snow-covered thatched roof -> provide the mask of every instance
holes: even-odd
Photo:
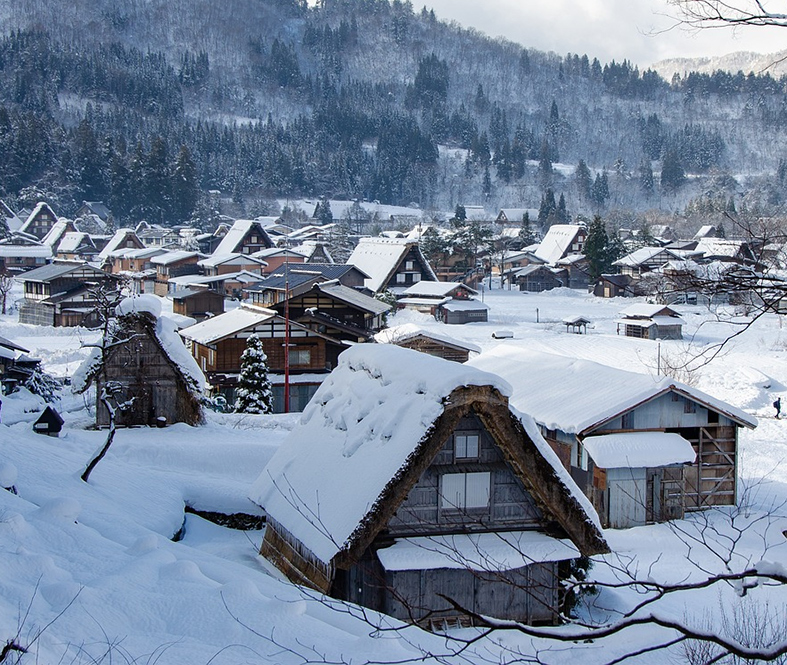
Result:
[[[181,330],[180,335],[195,342],[205,345],[210,344],[237,333],[260,324],[278,315],[274,310],[248,305],[243,305],[235,309],[207,319],[195,325]]]
[[[268,246],[273,244],[264,228],[263,224],[259,221],[255,220],[236,220],[218,245],[213,253],[214,256],[219,256],[225,254],[235,253],[239,251],[243,241],[252,230],[256,230],[261,237],[259,242]]]
[[[580,231],[584,231],[584,227],[576,225],[554,225],[551,226],[536,250],[535,255],[548,263],[555,263],[569,252],[576,238]]]
[[[205,387],[205,377],[194,358],[185,346],[177,332],[178,326],[174,320],[162,315],[161,299],[154,295],[144,294],[125,298],[118,305],[115,312],[118,323],[113,328],[113,338],[108,341],[109,346],[120,335],[124,334],[123,318],[141,315],[155,320],[154,333],[161,349],[180,374],[189,392],[199,397],[203,392]],[[101,367],[102,351],[101,347],[93,347],[90,354],[80,366],[72,378],[72,391],[76,393],[85,392]]]
[[[597,531],[597,515],[541,436],[531,418],[510,412],[505,398],[511,387],[498,376],[464,365],[396,346],[367,344],[353,346],[341,355],[338,367],[328,376],[309,403],[298,425],[284,442],[250,491],[250,499],[265,509],[270,519],[283,527],[325,565],[341,552],[346,554],[373,531],[382,514],[397,507],[389,503],[406,477],[415,484],[424,462],[415,463],[437,442],[430,455],[436,455],[444,440],[433,441],[432,431],[441,416],[451,407],[461,414],[462,397],[452,398],[466,387],[479,387],[481,397],[472,402],[474,409],[489,409],[493,423],[516,422],[522,437],[508,443],[514,456],[528,448],[538,461],[539,473],[546,473],[557,486],[553,495],[560,495],[568,521],[578,520],[587,543],[604,544]],[[570,524],[561,522],[569,530]]]
[[[378,292],[383,288],[411,248],[415,247],[420,254],[418,243],[411,240],[384,238],[362,238],[347,261],[370,276],[365,282],[365,286],[373,292]],[[425,258],[421,257],[421,262],[426,272],[422,274],[422,278],[434,281],[438,280]]]
[[[499,346],[468,361],[470,366],[498,374],[511,383],[513,390],[511,405],[529,415],[546,428],[578,434],[589,431],[602,423],[668,391],[674,390],[744,426],[755,427],[758,420],[740,409],[669,377],[655,377],[625,371],[590,361],[509,346]]]

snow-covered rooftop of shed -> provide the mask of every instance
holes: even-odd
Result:
[[[690,443],[678,434],[661,432],[627,432],[588,437],[583,440],[583,445],[597,466],[604,469],[617,468],[648,468],[694,462],[696,454]]]
[[[322,561],[328,562],[343,548],[366,515],[374,508],[382,491],[404,466],[434,422],[444,410],[444,400],[457,388],[470,385],[482,386],[491,385],[507,395],[510,389],[507,383],[498,377],[470,367],[392,345],[363,344],[354,346],[340,356],[338,366],[325,380],[305,409],[299,423],[279,449],[250,491],[250,499],[265,508],[269,516],[281,523]]]
[[[671,311],[677,319],[678,313],[670,307],[664,305],[643,303],[639,303],[630,306],[620,312],[623,317],[637,317],[650,318],[661,315],[662,316],[669,315]]]
[[[443,297],[458,289],[464,287],[469,293],[476,293],[476,291],[460,282],[446,282],[425,280],[421,280],[404,290],[403,294],[407,296]]]
[[[626,371],[589,361],[506,345],[501,345],[470,360],[467,364],[499,375],[511,383],[514,392],[510,401],[515,408],[530,415],[539,423],[549,429],[558,429],[568,433],[580,433],[673,387],[739,423],[753,428],[758,424],[756,419],[740,409],[668,377],[655,377]]]
[[[71,231],[64,233],[57,246],[57,252],[62,253],[71,253],[76,251],[81,246],[83,242],[89,242],[89,234],[77,231]]]
[[[379,343],[394,344],[421,336],[435,340],[453,346],[477,353],[481,353],[481,348],[473,343],[459,340],[432,328],[427,329],[421,327],[414,323],[406,323],[401,325],[385,328],[374,336],[375,341]]]
[[[0,257],[38,258],[52,258],[52,251],[50,247],[42,245],[26,245],[4,244],[0,244]]]
[[[259,324],[277,315],[275,311],[263,308],[244,305],[228,312],[209,318],[195,325],[181,330],[180,335],[201,344],[209,344],[246,329]]]
[[[481,301],[474,299],[461,300],[459,299],[452,299],[440,306],[447,311],[469,311],[488,310],[489,306]]]
[[[440,569],[466,569],[483,572],[499,572],[511,570],[535,563],[559,561],[575,558],[581,554],[569,539],[557,539],[537,531],[518,531],[512,532],[473,534],[463,534],[397,539],[392,546],[377,550],[377,554],[385,570],[392,571]]]
[[[544,260],[549,263],[554,263],[567,253],[578,233],[583,228],[577,225],[552,225],[535,251],[536,256]]]

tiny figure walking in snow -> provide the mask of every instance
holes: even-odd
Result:
[[[773,403],[773,407],[775,408],[776,412],[775,417],[776,419],[780,419],[781,402],[781,398],[777,396],[777,398]]]

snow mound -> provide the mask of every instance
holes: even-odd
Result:
[[[8,462],[0,462],[0,488],[10,488],[15,484],[18,474],[16,466]]]
[[[77,518],[82,510],[81,504],[76,500],[72,498],[57,498],[46,501],[36,512],[37,516],[49,521],[68,523],[76,522]]]
[[[161,298],[151,294],[140,294],[125,298],[116,306],[116,314],[119,316],[143,312],[151,314],[155,318],[159,318],[162,312]]]

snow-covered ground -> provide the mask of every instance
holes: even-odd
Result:
[[[21,663],[92,662],[202,663],[415,662],[424,654],[446,654],[462,646],[414,628],[377,633],[356,609],[318,599],[285,582],[257,556],[261,531],[242,532],[220,527],[184,511],[186,506],[202,511],[258,513],[247,497],[252,484],[299,416],[209,415],[206,426],[119,430],[113,447],[85,485],[78,477],[88,459],[103,442],[105,434],[88,429],[92,414],[84,399],[64,394],[60,407],[67,423],[59,439],[32,434],[30,424],[43,404],[25,392],[3,398],[0,432],[0,485],[14,485],[19,495],[0,490],[0,646],[10,639],[30,648]],[[768,314],[723,348],[714,360],[681,379],[760,418],[758,429],[741,431],[740,475],[742,507],[691,515],[677,524],[605,532],[616,555],[596,562],[590,574],[603,582],[616,579],[615,565],[624,563],[643,579],[683,581],[765,560],[786,566],[787,422],[773,418],[772,400],[787,395],[787,335],[780,317]],[[660,366],[677,365],[730,334],[729,326],[712,322],[703,307],[676,306],[686,322],[684,341],[655,342],[617,337],[615,319],[632,300],[603,300],[565,289],[537,295],[497,289],[483,293],[490,308],[490,322],[449,327],[414,313],[397,313],[391,324],[413,322],[487,349],[500,345],[518,345],[586,359],[654,376]],[[459,663],[510,662],[517,651],[533,655],[537,647],[544,662],[604,662],[673,634],[653,627],[641,627],[596,643],[557,644],[501,632],[447,661]],[[787,587],[753,588],[742,598],[734,587],[723,586],[670,596],[659,603],[660,613],[701,626],[745,623],[739,617],[786,616]],[[0,318],[0,334],[31,350],[53,374],[70,376],[87,353],[80,344],[94,340],[92,332],[20,325],[13,314]],[[727,563],[694,537],[709,522],[719,551],[729,543],[722,536],[739,534],[735,556]],[[631,589],[601,591],[592,618],[624,606],[635,596]],[[592,320],[587,336],[567,333],[562,318],[581,314]],[[679,646],[671,652],[640,655],[635,663],[682,662],[684,653]],[[512,330],[512,339],[494,340],[493,331]],[[367,613],[370,622],[392,621]],[[183,528],[182,540],[171,540]]]

